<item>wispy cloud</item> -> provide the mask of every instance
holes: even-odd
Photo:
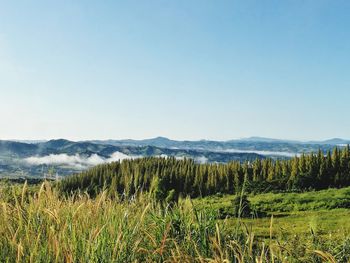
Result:
[[[73,155],[61,154],[52,154],[44,156],[33,156],[25,159],[25,163],[26,162],[31,165],[65,165],[74,168],[78,169],[82,169],[109,162],[118,161],[126,159],[130,159],[137,158],[137,156],[130,156],[120,152],[114,152],[109,158],[105,158],[100,156],[96,154],[92,154],[92,155],[88,157],[82,156],[78,154]]]

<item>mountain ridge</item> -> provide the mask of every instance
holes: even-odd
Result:
[[[322,140],[299,140],[281,139],[265,137],[255,136],[248,137],[244,138],[223,140],[206,139],[188,140],[183,140],[171,139],[167,137],[161,136],[155,136],[157,137],[142,139],[111,139],[95,140],[97,139],[89,140],[70,140],[62,138],[57,139],[43,140],[15,140],[17,139],[9,140],[1,140],[4,141],[8,141],[25,143],[36,144],[48,142],[85,142],[94,142],[108,144],[112,144],[117,143],[124,144],[133,143],[131,144],[139,143],[144,144],[151,143],[155,143],[155,142],[164,144],[169,143],[196,143],[200,142],[204,143],[213,142],[219,143],[242,142],[256,142],[277,143],[312,144],[327,144],[331,145],[346,144],[350,144],[350,139],[345,139],[336,137],[328,139]]]

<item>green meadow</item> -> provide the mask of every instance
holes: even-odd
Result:
[[[253,195],[247,195],[253,209],[252,218],[248,219],[245,218],[241,220],[254,232],[257,237],[265,238],[270,236],[271,224],[271,219],[274,236],[289,238],[294,235],[306,235],[314,233],[320,236],[338,238],[350,235],[350,188],[344,188],[340,189],[332,189],[299,193],[269,193]],[[216,195],[214,196],[195,199],[194,203],[199,209],[215,211],[229,211],[232,207],[232,201],[235,196],[231,195]],[[223,220],[229,226],[236,224],[236,218],[228,216]],[[264,214],[264,216],[254,215],[254,210]]]

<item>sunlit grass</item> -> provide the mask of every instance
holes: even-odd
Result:
[[[349,239],[345,236],[334,239],[330,236],[319,235],[316,227],[312,233],[295,228],[296,236],[292,238],[285,238],[283,229],[279,226],[284,224],[284,218],[270,218],[251,220],[217,220],[213,211],[198,209],[191,199],[181,199],[178,204],[169,205],[155,202],[146,194],[141,194],[132,200],[122,200],[108,198],[105,191],[93,199],[84,194],[63,198],[46,182],[40,187],[33,189],[26,186],[1,189],[0,202],[0,262],[166,262],[317,262],[322,258],[339,262],[348,262],[350,249]],[[332,222],[323,222],[323,218],[333,218],[325,212],[324,217],[321,216],[320,221],[327,224]],[[346,210],[339,210],[338,216],[346,217]],[[268,234],[260,235],[268,229]],[[298,214],[294,221],[297,225]],[[319,225],[316,219],[315,225]]]

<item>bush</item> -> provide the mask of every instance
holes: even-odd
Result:
[[[250,217],[251,215],[251,206],[246,194],[241,196],[237,196],[233,199],[232,203],[233,209],[233,214],[238,217]]]

